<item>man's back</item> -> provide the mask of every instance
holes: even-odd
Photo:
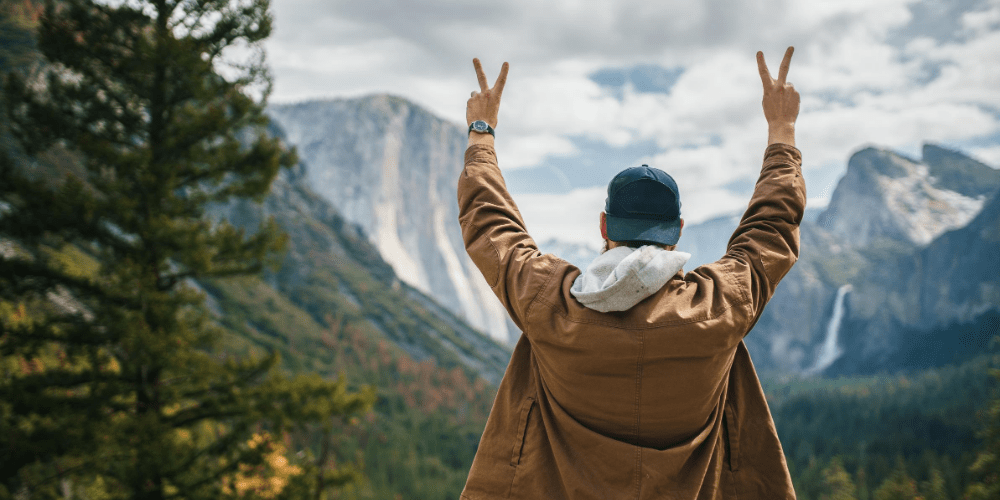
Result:
[[[723,498],[719,491],[749,489],[747,498],[781,498],[793,496],[777,438],[755,375],[742,341],[781,278],[794,262],[798,251],[798,226],[806,200],[797,149],[779,144],[770,148],[755,196],[723,259],[683,275],[679,272],[653,294],[624,312],[600,312],[582,305],[570,291],[580,271],[563,260],[537,252],[504,188],[492,147],[470,147],[458,191],[468,252],[486,276],[495,276],[492,286],[524,333],[504,377],[464,493],[465,498],[589,498],[655,498],[668,491],[680,498]],[[741,454],[752,460],[741,475],[737,466]],[[731,387],[733,370],[744,375]]]
[[[501,383],[462,497],[470,500],[504,498],[642,499],[663,498],[795,498],[778,438],[758,380],[742,339],[755,323],[776,286],[798,257],[798,228],[806,202],[800,154],[791,141],[774,141],[772,136],[753,198],[722,259],[683,275],[678,266],[659,265],[660,276],[646,271],[645,263],[671,260],[666,249],[613,250],[597,260],[647,260],[618,269],[605,283],[621,282],[610,298],[603,290],[589,294],[580,270],[555,256],[540,254],[505,186],[492,143],[471,139],[458,189],[460,220],[468,252],[523,333]],[[600,302],[631,295],[624,308],[604,307]],[[783,83],[791,51],[787,52],[780,79]],[[481,71],[480,86],[487,91]]]

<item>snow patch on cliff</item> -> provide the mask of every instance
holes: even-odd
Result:
[[[880,176],[878,182],[884,194],[883,198],[887,206],[894,214],[911,241],[919,245],[925,245],[946,231],[963,227],[980,212],[985,202],[985,197],[972,198],[950,190],[936,188],[933,184],[936,180],[930,176],[926,165],[900,161],[897,165],[905,165],[909,175],[901,177],[892,177]]]

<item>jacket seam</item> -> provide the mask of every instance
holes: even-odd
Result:
[[[736,286],[740,291],[743,303],[749,303],[750,299],[749,294],[744,283],[736,277],[734,272],[732,270],[732,265],[726,267],[726,272],[732,282],[736,284]]]
[[[640,410],[641,406],[642,366],[644,359],[644,340],[643,331],[640,330],[637,334],[639,348],[636,363],[636,382],[635,387],[636,391],[635,402],[635,426],[636,460],[635,484],[636,488],[636,499],[638,500],[641,490],[641,461],[641,447],[637,444],[640,443],[641,427],[641,414]]]
[[[545,300],[541,298],[542,292],[548,289],[552,281],[556,274],[555,271],[555,266],[550,266],[548,275],[543,284],[529,303],[525,311],[525,322],[527,322],[530,317],[532,309],[536,302],[541,302],[550,305]]]
[[[731,266],[727,266],[726,271],[727,275],[740,291],[742,302],[741,304],[734,304],[734,306],[739,305],[746,305],[746,319],[741,332],[742,336],[746,336],[753,318],[752,302],[745,284],[743,281],[738,279],[732,271]],[[752,262],[747,264],[752,266]]]
[[[492,249],[496,257],[496,269],[494,283],[489,283],[490,289],[495,289],[499,283],[501,274],[500,269],[502,261],[500,255],[500,253],[491,237],[484,237]],[[482,228],[470,219],[467,223],[475,234]]]

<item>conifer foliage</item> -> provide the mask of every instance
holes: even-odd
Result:
[[[373,391],[349,392],[344,381],[330,382],[315,376],[285,377],[279,372],[277,354],[230,357],[216,344],[225,334],[205,306],[198,280],[253,274],[278,261],[284,240],[272,221],[249,231],[206,217],[206,208],[238,198],[263,199],[279,170],[295,163],[295,155],[267,133],[263,104],[271,85],[260,44],[272,31],[268,0],[49,0],[37,24],[37,46],[46,62],[10,72],[5,78],[0,153],[0,451],[0,499],[65,497],[155,499],[321,497],[325,463],[305,460],[292,464],[280,454],[287,431],[306,423],[328,427],[330,421],[371,407]]]

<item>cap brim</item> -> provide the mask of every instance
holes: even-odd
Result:
[[[643,241],[653,242],[665,245],[675,245],[679,239],[681,228],[681,223],[679,218],[673,221],[666,221],[643,219],[632,219],[616,217],[607,214],[607,235],[610,240],[618,242]]]

